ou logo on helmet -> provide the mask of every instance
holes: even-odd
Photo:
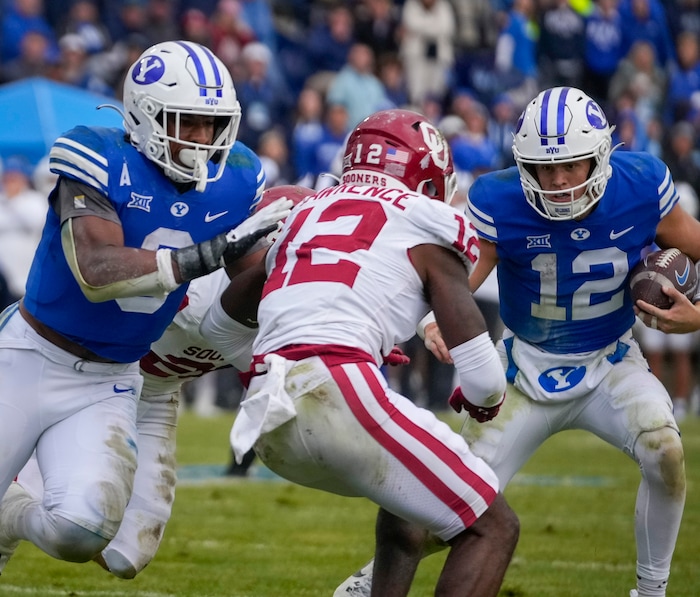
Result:
[[[141,85],[147,85],[155,82],[161,79],[165,71],[165,65],[162,59],[157,56],[144,56],[135,66],[132,73],[132,78],[135,83]]]
[[[423,137],[424,141],[430,150],[430,156],[437,167],[442,170],[446,169],[449,163],[449,148],[443,135],[433,126],[426,122],[421,122],[419,126]]]
[[[586,115],[589,123],[596,129],[605,129],[608,125],[606,117],[599,105],[595,101],[591,100],[586,104]]]

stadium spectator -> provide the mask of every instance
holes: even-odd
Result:
[[[140,34],[144,36],[149,40],[149,44],[154,43],[151,37],[148,8],[147,4],[149,0],[115,0],[117,1],[105,3],[103,16],[105,17],[105,23],[109,30],[113,44],[121,41],[134,34]]]
[[[60,52],[57,62],[51,66],[50,76],[57,81],[98,94],[106,96],[113,96],[113,90],[92,68],[90,56],[86,50],[84,38],[76,33],[67,33],[59,39],[58,43]]]
[[[466,133],[467,126],[463,118],[455,114],[448,114],[439,120],[437,127],[443,135],[448,143],[453,154],[453,162],[454,160],[454,145],[459,142]],[[473,182],[474,177],[471,171],[462,169],[459,164],[455,160],[455,173],[457,182],[458,190],[456,197],[459,196],[463,203],[467,191]],[[410,365],[400,370],[409,369],[413,366],[413,358]]]
[[[31,30],[26,33],[21,41],[19,56],[5,63],[0,70],[0,79],[4,82],[10,82],[32,77],[47,77],[54,67],[57,59],[57,52],[53,49],[51,41],[45,34],[37,30]]]
[[[584,63],[585,25],[584,17],[571,6],[570,0],[541,0],[539,6],[539,35],[537,55],[539,78],[539,83],[544,87],[566,86],[579,87],[583,79]]]
[[[67,34],[75,34],[81,37],[85,52],[89,55],[110,50],[112,43],[108,29],[100,20],[100,13],[96,0],[72,0],[68,13],[64,15],[57,30],[60,38]]]
[[[375,59],[372,49],[365,44],[355,43],[350,49],[347,62],[335,76],[329,86],[326,96],[326,102],[333,104],[343,104],[348,112],[348,127],[353,128],[364,118],[377,111],[391,107],[382,82],[374,75],[375,65]]]
[[[33,257],[39,242],[47,211],[47,199],[32,187],[32,165],[22,156],[11,156],[3,161],[0,183],[0,268],[11,295],[15,301],[24,295],[26,283]]]
[[[692,119],[692,112],[698,109],[693,107],[693,102],[700,105],[700,40],[696,32],[684,31],[677,37],[676,46],[677,62],[673,63],[670,69],[668,87],[665,93],[665,122],[673,122]]]
[[[239,0],[242,13],[242,17],[251,29],[256,40],[266,45],[274,55],[276,55],[277,45],[277,40],[272,3],[268,0]],[[220,2],[230,2],[233,0],[220,0]]]
[[[407,85],[402,63],[397,55],[390,55],[386,54],[379,60],[378,69],[378,76],[384,87],[387,98],[391,105],[404,108],[409,106],[409,99]]]
[[[347,62],[349,53],[354,41],[354,15],[344,3],[338,3],[322,8],[322,18],[317,22],[312,24],[309,28],[306,49],[309,62],[316,74],[322,74],[337,73]]]
[[[54,53],[56,49],[56,33],[44,16],[44,0],[6,0],[3,4],[3,9],[0,13],[0,64],[17,59],[23,52],[22,45],[26,34],[33,32],[46,38],[48,50]],[[29,74],[25,76],[33,76]]]
[[[519,115],[510,97],[506,94],[500,94],[494,100],[490,108],[491,117],[488,126],[488,137],[495,146],[497,151],[496,168],[505,168],[515,165],[512,149],[512,140],[516,129],[517,121]]]
[[[412,105],[420,107],[427,96],[443,99],[447,96],[452,80],[455,57],[454,48],[456,29],[454,12],[449,0],[406,0],[403,5],[401,15],[402,34],[399,51],[407,84],[409,99]]]
[[[465,123],[465,128],[461,133],[453,138],[451,144],[455,166],[463,171],[469,172],[474,178],[483,173],[495,169],[499,158],[499,151],[489,136],[488,132],[489,122],[489,113],[487,108],[479,102],[473,102],[462,118]]]
[[[616,127],[612,134],[612,138],[613,146],[619,146],[618,150],[635,152],[647,150],[648,140],[645,130],[641,123],[637,114],[633,109],[625,109],[617,112],[616,119]]]
[[[213,35],[212,26],[209,16],[201,10],[197,8],[190,8],[181,15],[180,23],[183,38],[194,42],[209,48],[213,48]]]
[[[314,167],[312,173],[314,180],[310,186],[319,189],[334,185],[335,181],[330,177],[324,175],[328,173],[334,173],[333,165],[345,143],[349,131],[347,110],[343,104],[325,104],[321,139],[316,146],[314,153]]]
[[[401,12],[400,7],[390,0],[361,0],[357,5],[355,17],[354,36],[356,42],[369,46],[373,52],[376,60],[379,64],[386,56],[397,55],[399,48],[399,37]]]
[[[237,0],[220,0],[211,18],[212,48],[218,57],[232,69],[236,69],[236,63],[240,62],[241,53],[244,46],[256,40],[256,36],[253,30],[243,17],[241,5]]]
[[[638,41],[646,41],[653,46],[656,63],[663,68],[668,68],[671,62],[675,60],[675,54],[667,19],[665,5],[659,0],[621,0],[619,8],[624,26],[622,30],[622,55],[627,55]]]
[[[306,87],[300,93],[297,101],[295,118],[291,138],[291,156],[297,179],[302,184],[306,186],[313,186],[316,176],[316,149],[324,134],[323,129],[323,123],[324,105],[323,98],[318,90],[312,87]]]
[[[147,9],[148,27],[148,31],[149,39],[154,43],[158,43],[169,40],[178,39],[181,35],[177,14],[178,5],[177,0],[149,0]],[[219,56],[223,61],[225,56]]]
[[[289,148],[287,144],[285,132],[280,126],[274,126],[263,133],[260,137],[256,148],[256,152],[260,159],[266,176],[266,184],[270,187],[277,187],[293,183],[295,179],[294,175],[294,171],[289,158]]]
[[[656,61],[654,47],[650,42],[643,40],[638,40],[631,48],[629,52],[620,62],[610,82],[609,91],[609,101],[616,109],[620,100],[624,96],[628,96],[632,99],[633,107],[641,126],[645,128],[652,118],[662,116],[667,78],[666,70]]]
[[[608,102],[610,81],[616,70],[623,56],[622,49],[622,18],[618,10],[619,0],[599,0],[594,3],[592,11],[585,19],[584,62],[584,72],[582,86],[594,100],[605,109],[609,108]]]
[[[460,0],[450,0],[455,13],[457,25],[455,36],[455,43],[456,53],[463,57],[468,54],[479,53],[486,51],[492,52],[495,46],[498,34],[498,21],[495,3],[488,0],[473,0],[469,2],[464,2]]]
[[[696,38],[700,37],[700,0],[677,0],[670,5],[670,9],[667,14],[670,28],[671,38],[675,40],[684,31],[690,32],[695,34]]]
[[[535,0],[513,0],[512,5],[506,16],[505,22],[499,33],[495,50],[495,68],[501,84],[501,91],[509,95],[519,113],[526,104],[537,92],[539,74],[537,68],[537,47],[538,37],[536,25],[536,8]]]
[[[698,144],[699,134],[688,121],[678,121],[671,127],[663,154],[664,160],[667,164],[671,173],[675,180],[688,183],[696,195],[700,196],[700,148]],[[696,213],[697,218],[700,213]]]
[[[238,135],[241,141],[253,148],[258,146],[261,135],[275,126],[281,127],[288,136],[292,126],[290,114],[293,108],[289,92],[283,82],[270,73],[269,66],[272,59],[270,49],[261,42],[252,42],[245,46],[241,54],[241,67],[236,83],[238,97],[243,115]]]

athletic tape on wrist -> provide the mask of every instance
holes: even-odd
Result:
[[[175,278],[171,255],[171,249],[163,248],[156,251],[157,272],[158,276],[158,283],[165,291],[169,293],[180,285]]]
[[[432,323],[436,323],[435,313],[431,310],[424,318],[419,321],[416,327],[416,332],[418,336],[419,336],[421,340],[425,340],[425,328],[428,324]]]

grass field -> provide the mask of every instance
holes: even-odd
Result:
[[[338,583],[372,556],[375,507],[366,500],[343,498],[270,479],[192,479],[195,465],[213,465],[209,470],[219,471],[228,461],[227,439],[233,416],[203,419],[184,412],[179,429],[179,462],[183,468],[173,515],[160,550],[152,564],[132,582],[115,579],[92,563],[80,565],[56,561],[28,544],[22,544],[0,579],[0,597],[292,597],[330,597]],[[632,517],[639,472],[633,462],[593,437],[571,431],[551,439],[506,490],[506,497],[521,519],[521,538],[500,597],[626,597],[634,584],[635,554]],[[700,579],[697,562],[700,546],[700,419],[692,418],[682,424],[688,476],[688,497],[668,592],[669,597],[699,597]],[[411,597],[430,596],[444,556],[438,553],[421,562]]]

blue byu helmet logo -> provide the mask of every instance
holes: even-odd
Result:
[[[165,71],[165,65],[160,57],[147,55],[140,60],[135,66],[132,73],[132,78],[134,82],[140,85],[147,85],[156,82],[161,79]]]

